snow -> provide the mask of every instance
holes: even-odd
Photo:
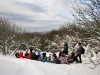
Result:
[[[89,68],[93,66],[87,59],[82,57],[83,61],[84,62],[80,64],[78,63],[73,63],[69,65],[65,64],[57,64],[47,63],[46,61],[46,63],[38,61],[28,59],[16,58],[13,56],[6,56],[0,55],[0,75],[100,75],[99,72],[100,74],[99,69],[100,71],[100,65],[98,65],[95,69],[91,69]]]

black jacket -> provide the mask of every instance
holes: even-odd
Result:
[[[64,50],[63,51],[68,53],[68,45],[67,43],[64,47]]]

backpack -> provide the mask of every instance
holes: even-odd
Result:
[[[84,54],[85,53],[85,49],[81,46],[81,54]]]

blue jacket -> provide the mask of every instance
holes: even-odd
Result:
[[[41,56],[39,55],[41,55],[39,51],[37,55]]]

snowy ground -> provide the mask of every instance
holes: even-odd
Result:
[[[100,66],[98,66],[94,69],[90,69],[90,67],[93,65],[85,59],[83,59],[83,63],[81,64],[77,63],[79,64],[74,63],[69,65],[65,64],[59,64],[45,63],[33,60],[27,59],[21,59],[9,56],[4,56],[0,55],[0,75],[100,75]]]

